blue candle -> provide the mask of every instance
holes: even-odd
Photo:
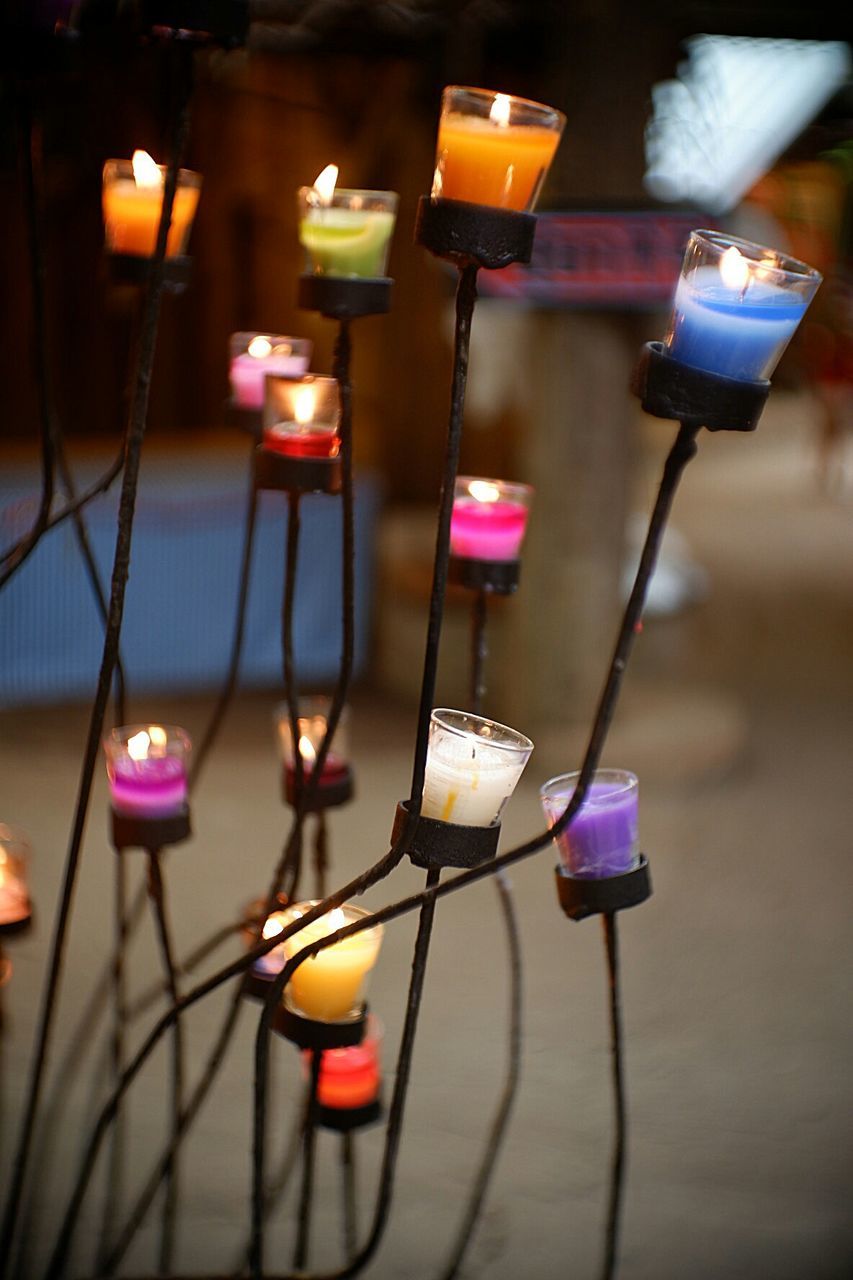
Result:
[[[801,321],[808,302],[802,296],[771,283],[749,278],[744,289],[725,285],[717,267],[703,267],[680,279],[675,294],[669,349],[671,356],[687,365],[744,381],[757,381],[768,377]]]

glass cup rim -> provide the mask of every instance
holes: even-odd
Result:
[[[109,176],[133,177],[132,159],[112,158],[104,162],[102,174],[103,182],[107,182]],[[202,187],[203,176],[200,172],[184,168],[179,168],[177,178],[179,185]],[[160,172],[165,177],[169,166],[155,162]]]
[[[534,491],[533,486],[525,482],[509,481],[484,476],[460,475],[456,481],[454,498],[469,496],[479,501],[474,495],[470,494],[469,486],[473,481],[495,486],[499,488],[501,497],[508,495],[524,500],[529,505]]]
[[[291,346],[292,352],[298,354],[300,350],[305,351],[313,347],[312,340],[304,337],[299,337],[288,334],[279,334],[268,331],[253,331],[235,331],[230,336],[230,341],[233,346],[246,340],[251,341],[257,338],[262,338],[275,343],[288,342]],[[296,378],[301,375],[292,375]]]
[[[515,104],[532,109],[537,113],[554,118],[557,125],[556,131],[561,133],[566,123],[566,116],[560,109],[541,102],[510,93],[505,93],[501,90],[488,89],[464,84],[453,84],[445,86],[442,92],[442,110],[444,110],[445,99],[456,93],[462,93],[470,95],[476,99],[493,103],[497,96],[505,97]]]
[[[820,284],[823,278],[822,273],[815,268],[785,252],[724,232],[712,229],[699,228],[691,231],[685,256],[686,261],[691,245],[696,244],[715,250],[725,250],[734,246],[750,262],[760,263],[769,277],[813,280]],[[767,256],[774,260],[771,265],[766,262]]]
[[[191,749],[192,741],[187,731],[180,726],[150,720],[142,723],[113,727],[102,739],[105,750],[113,750],[126,746],[129,739],[142,731],[147,733],[151,727],[161,728],[167,735],[167,747],[173,743],[180,743],[187,752]]]
[[[325,914],[330,914],[334,909],[339,909],[345,913],[350,913],[353,918],[346,920],[346,924],[353,923],[355,919],[361,919],[375,915],[368,909],[345,902],[337,908],[331,907]],[[378,946],[384,933],[384,926],[381,921],[374,924],[354,937],[367,942],[370,935],[374,935]],[[324,900],[320,899],[310,899],[288,904],[283,910],[284,915],[301,907],[312,908],[321,905]],[[293,942],[299,936],[298,932],[281,944],[286,946]]]
[[[590,783],[590,787],[598,781],[612,782],[612,789],[593,798],[588,794],[584,804],[592,803],[596,804],[605,803],[613,798],[638,790],[639,782],[638,776],[629,770],[608,767],[594,771]],[[544,801],[556,798],[569,798],[574,792],[581,775],[579,770],[565,773],[551,778],[540,787],[540,797]]]
[[[333,700],[330,694],[317,693],[301,695],[299,699],[298,712],[298,719],[309,719],[313,715],[323,715],[324,711],[319,709],[321,707],[327,710],[331,708]],[[289,722],[289,703],[285,700],[281,700],[273,707],[273,716],[277,724],[284,718]],[[342,707],[338,721],[337,728],[349,714],[349,704],[345,703]],[[312,705],[318,709],[312,712],[307,711]]]
[[[504,751],[520,754],[530,754],[534,748],[532,740],[518,730],[487,717],[480,716],[473,713],[446,707],[432,709],[430,720],[432,724],[460,738],[473,737],[485,745]],[[509,737],[511,741],[501,741],[484,737],[468,728],[449,722],[446,717],[462,717],[467,721],[491,726],[500,730]]]
[[[348,197],[357,196],[383,202],[396,208],[399,203],[399,192],[388,190],[353,188],[335,186],[330,201],[317,207],[323,208],[334,207],[335,198],[339,196]],[[307,200],[309,194],[316,191],[315,185],[304,185],[298,188],[297,194],[300,199]]]

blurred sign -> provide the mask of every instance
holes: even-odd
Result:
[[[702,213],[641,210],[628,212],[559,212],[539,214],[532,260],[529,266],[513,265],[502,270],[479,272],[478,289],[482,296],[519,301],[544,307],[567,308],[651,309],[670,304],[689,231],[705,225]]]

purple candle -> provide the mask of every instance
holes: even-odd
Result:
[[[163,818],[178,814],[185,807],[187,796],[187,757],[191,748],[190,740],[183,730],[172,727],[150,725],[125,727],[113,730],[104,743],[107,759],[107,769],[112,805],[115,812],[138,817]]]
[[[457,482],[451,521],[450,537],[451,553],[461,558],[494,561],[512,561],[518,558],[526,528],[531,490],[529,486],[494,480],[460,477]]]
[[[231,359],[229,372],[233,403],[239,407],[259,410],[263,408],[266,376],[270,374],[298,378],[306,373],[314,346],[309,340],[280,335],[238,333],[231,337]]]
[[[606,769],[595,772],[583,803],[568,826],[556,840],[564,874],[579,878],[604,878],[626,874],[636,865],[639,854],[638,831],[638,781],[635,775],[622,770]],[[549,825],[553,826],[564,812],[576,787],[579,773],[571,773],[552,779],[542,787],[540,794]]]

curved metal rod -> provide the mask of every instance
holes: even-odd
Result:
[[[127,863],[122,853],[117,852],[115,863],[115,895],[114,912],[115,946],[112,965],[113,1023],[110,1041],[111,1075],[113,1083],[120,1078],[125,1058],[125,1031],[127,1023],[127,994],[125,976],[125,959],[128,933],[127,892]],[[124,1168],[124,1126],[119,1112],[112,1130],[105,1188],[97,1266],[99,1273],[108,1248],[108,1244],[122,1199]]]
[[[163,966],[166,991],[175,1005],[180,997],[177,981],[173,948],[165,901],[165,894],[159,850],[148,850],[148,889],[154,915]],[[171,1269],[175,1238],[179,1190],[179,1173],[176,1155],[171,1155],[166,1175],[166,1192],[164,1201],[159,1259],[159,1272],[167,1276]],[[179,1131],[183,1103],[184,1079],[183,1030],[181,1020],[176,1019],[173,1029],[173,1045],[171,1091],[172,1134],[174,1139]]]
[[[8,1263],[16,1227],[49,1048],[76,877],[105,714],[117,658],[129,568],[133,521],[142,444],[144,437],[163,286],[163,262],[180,164],[188,132],[189,102],[191,94],[192,49],[176,41],[173,50],[180,63],[178,79],[181,92],[167,170],[155,253],[145,302],[127,440],[127,455],[118,516],[108,624],[105,635],[100,673],[92,709],[58,912],[53,929],[53,945],[43,995],[42,1008],[19,1141],[15,1156],[0,1236],[0,1273]]]
[[[388,922],[423,907],[428,900],[441,898],[502,870],[550,845],[568,826],[584,801],[610,726],[668,516],[681,473],[696,451],[697,427],[683,424],[668,455],[631,594],[625,609],[605,682],[598,704],[575,791],[555,825],[482,866],[467,870],[371,914],[305,947],[281,970],[281,991],[299,962],[365,928]],[[279,934],[256,945],[239,958],[186,993],[174,1007],[163,1014],[127,1066],[115,1090],[103,1106],[87,1145],[46,1275],[51,1280],[61,1275],[78,1215],[102,1141],[123,1096],[169,1027],[189,1008],[230,979],[245,972],[251,964],[309,924],[384,879],[407,853],[414,833],[415,813],[410,811],[398,842],[372,868],[332,894]],[[328,1279],[337,1280],[338,1272]]]
[[[621,1207],[623,1199],[627,1143],[627,1107],[625,1091],[619,971],[618,935],[615,913],[605,913],[602,918],[608,969],[608,979],[615,1127],[608,1212],[605,1236],[605,1248],[601,1275],[603,1280],[612,1280],[616,1270]]]
[[[294,655],[294,617],[299,543],[301,527],[300,512],[300,493],[291,491],[288,495],[288,512],[285,563],[285,578],[282,608],[282,657],[284,686],[290,724],[293,759],[296,820],[284,851],[282,873],[282,891],[290,902],[296,895],[301,872],[305,811],[302,801],[305,782],[304,762],[300,748],[299,704]]]
[[[302,1180],[297,1222],[297,1232],[293,1264],[295,1269],[303,1270],[307,1263],[310,1239],[311,1212],[313,1199],[314,1173],[316,1146],[316,1124],[317,1094],[322,1066],[323,1050],[313,1050],[311,1056],[310,1080],[304,1118],[302,1138]]]

